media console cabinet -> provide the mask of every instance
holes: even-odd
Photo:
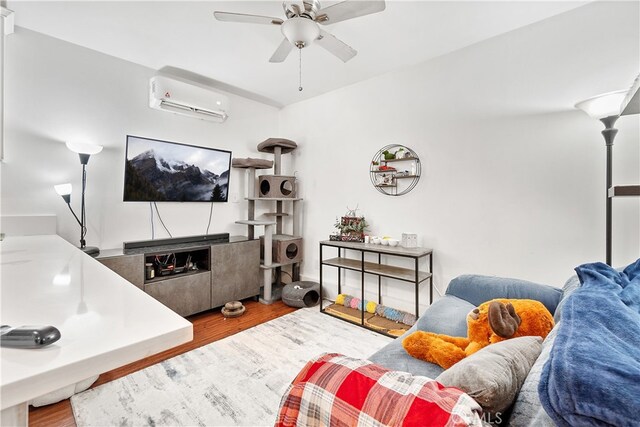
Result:
[[[128,249],[103,250],[97,258],[100,262],[180,315],[187,316],[226,304],[226,302],[259,296],[262,276],[260,268],[260,241],[241,236],[231,236],[228,243],[189,243]],[[183,272],[160,275],[156,270],[154,278],[147,278],[145,274],[145,264],[154,263],[157,257],[161,261],[171,254],[176,257],[176,265],[181,267],[189,260],[197,269],[187,269]]]

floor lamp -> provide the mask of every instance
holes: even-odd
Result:
[[[599,95],[577,103],[575,107],[584,111],[591,117],[600,120],[606,128],[602,132],[606,146],[606,254],[606,263],[611,266],[612,260],[612,200],[609,194],[609,190],[612,186],[612,156],[613,142],[618,130],[613,127],[615,123],[620,116],[622,103],[628,91],[626,90],[620,90]]]
[[[82,169],[82,187],[81,202],[80,219],[75,213],[70,204],[70,200],[72,189],[72,185],[68,183],[54,186],[57,193],[63,198],[80,227],[80,249],[86,253],[94,257],[100,253],[99,249],[95,247],[86,246],[85,236],[87,231],[86,220],[85,200],[86,182],[86,166],[89,160],[90,156],[100,153],[104,147],[88,143],[74,142],[67,142],[66,145],[71,151],[78,153]]]

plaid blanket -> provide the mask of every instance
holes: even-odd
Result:
[[[481,408],[472,398],[458,389],[444,386],[427,377],[413,376],[408,373],[389,370],[366,360],[356,359],[337,354],[325,354],[307,363],[289,387],[282,399],[276,426],[430,426],[481,426]]]

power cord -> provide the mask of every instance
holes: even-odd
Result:
[[[151,237],[152,241],[155,237],[154,236],[154,217],[153,206],[152,202],[149,202],[150,209],[150,213],[151,231]]]
[[[210,211],[207,228],[206,229],[206,233],[204,234],[208,235],[211,222],[213,209],[214,202],[212,201],[211,200],[210,207]]]
[[[170,237],[174,237],[172,235],[166,226],[162,219],[156,203],[157,202],[153,202],[158,218],[160,221],[165,230],[169,235]]]

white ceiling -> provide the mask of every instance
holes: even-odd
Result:
[[[283,64],[271,64],[268,60],[282,39],[279,27],[272,26],[218,22],[213,17],[214,10],[263,15],[284,18],[282,2],[278,1],[63,1],[8,1],[7,7],[14,10],[17,25],[158,70],[197,75],[222,83],[222,88],[236,87],[246,96],[246,91],[258,96],[248,96],[276,106],[287,105],[409,65],[416,64],[581,6],[587,2],[557,1],[480,1],[458,2],[407,1],[387,0],[386,11],[323,27],[356,49],[359,55],[347,63],[343,63],[318,46],[311,46],[302,50],[302,66],[303,92],[298,92],[298,56],[295,49]],[[325,1],[323,7],[337,3]]]

